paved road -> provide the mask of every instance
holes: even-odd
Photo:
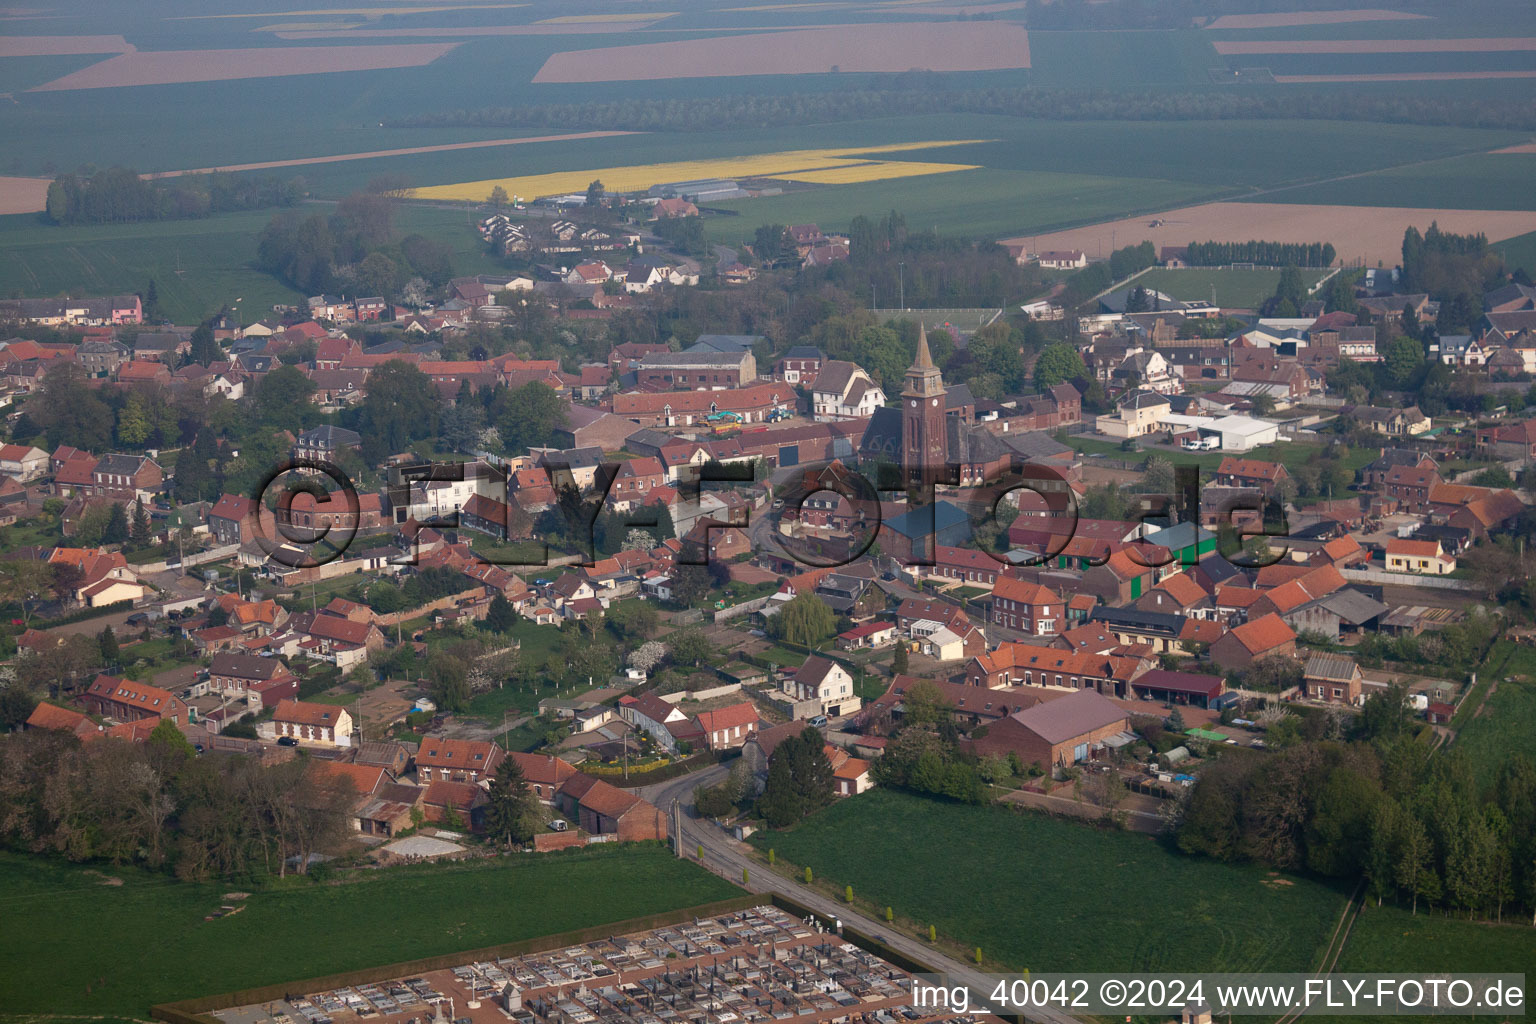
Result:
[[[742,852],[741,845],[716,823],[694,816],[692,792],[696,786],[716,784],[727,776],[728,766],[713,765],[698,772],[639,790],[641,796],[667,811],[675,799],[683,805],[683,849],[691,852],[702,846],[705,852],[701,863],[739,885],[744,868],[749,872],[746,888],[755,893],[779,893],[830,918],[834,918],[878,938],[904,954],[966,985],[972,992],[973,1006],[984,999],[996,984],[995,979],[975,967],[945,956],[927,943],[894,930],[890,925],[874,920],[833,899],[774,872]],[[1027,1019],[1050,1024],[1082,1024],[1080,1019],[1058,1011],[1041,1011]]]

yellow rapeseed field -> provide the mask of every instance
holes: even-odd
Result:
[[[795,150],[743,156],[567,171],[422,187],[412,190],[415,197],[478,202],[485,200],[498,185],[510,195],[529,200],[547,196],[583,192],[593,180],[600,180],[606,190],[614,192],[640,192],[660,183],[718,178],[776,177],[810,181],[804,174],[847,168],[851,161],[861,156],[976,143],[982,139],[929,141],[856,148]],[[904,166],[961,169],[963,165],[912,164]],[[888,169],[879,176],[851,180],[876,180],[880,177],[901,177]],[[899,161],[881,161],[892,168],[903,166]],[[937,173],[929,169],[910,173]]]
[[[886,161],[876,162],[775,175],[771,176],[782,180],[829,185],[862,183],[897,178],[977,169],[979,165]]]

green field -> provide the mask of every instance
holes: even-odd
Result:
[[[1352,929],[1336,968],[1339,973],[1525,973],[1529,985],[1536,960],[1536,931],[1528,920],[1512,920],[1502,925],[1468,921],[1431,914],[1421,909],[1415,916],[1406,908],[1388,904],[1378,908],[1368,902]],[[1518,1019],[1520,1012],[1457,1019],[1469,1022]],[[1423,1017],[1380,1018],[1383,1024],[1421,1024]],[[1306,1019],[1330,1024],[1355,1019],[1308,1015]]]
[[[1491,652],[1484,669],[1496,682],[1496,688],[1488,698],[1482,710],[1461,725],[1453,749],[1467,759],[1475,775],[1484,786],[1491,785],[1501,767],[1514,753],[1523,753],[1530,758],[1536,751],[1536,650],[1507,641],[1501,641]]]
[[[1256,309],[1275,293],[1282,271],[1267,269],[1245,270],[1230,270],[1215,268],[1199,268],[1179,269],[1154,268],[1135,278],[1135,284],[1182,301],[1213,301],[1220,307]],[[1301,271],[1310,289],[1329,272],[1322,270]]]
[[[1501,253],[1508,268],[1524,268],[1528,274],[1536,273],[1536,231],[1511,238],[1494,245],[1493,248]]]
[[[711,240],[730,244],[748,240],[761,224],[815,222],[825,230],[844,228],[859,213],[877,214],[892,208],[903,212],[910,230],[936,229],[942,234],[1000,237],[1040,232],[1192,203],[1211,196],[1207,186],[1157,180],[1048,173],[1019,173],[982,169],[854,185],[841,185],[781,196],[716,203],[710,207],[734,210],[739,216],[710,219],[704,227]]]
[[[932,922],[940,933],[1012,968],[1036,971],[1174,970],[1233,971],[1303,971],[1312,969],[1344,904],[1343,893],[1299,877],[1280,880],[1262,870],[1182,857],[1144,835],[1103,831],[1047,816],[951,804],[878,789],[835,805],[789,833],[757,832],[752,842],[838,886],[851,883],[856,894],[916,922]]]
[[[1261,197],[1266,202],[1459,209],[1536,210],[1536,192],[1530,185],[1536,174],[1536,154],[1508,154],[1482,153],[1435,160],[1272,193]]]
[[[0,903],[6,923],[0,930],[0,1012],[146,1015],[150,1004],[323,975],[529,938],[726,898],[739,890],[653,844],[455,865],[444,864],[365,873],[340,885],[317,885],[302,879],[284,888],[254,893],[241,914],[209,922],[202,918],[225,902],[221,895],[240,884],[181,884],[161,875],[114,869],[101,873],[10,853],[0,854]],[[105,884],[108,875],[122,879],[122,886]]]
[[[275,211],[251,211],[191,220],[63,227],[46,224],[32,216],[0,217],[0,297],[143,292],[153,278],[164,314],[178,323],[193,323],[239,300],[242,316],[248,323],[269,314],[273,304],[291,304],[303,296],[255,266],[257,237]],[[448,243],[453,249],[456,273],[475,274],[496,268],[461,210],[402,206],[395,217],[397,235],[421,232]],[[329,207],[299,207],[298,213],[325,212]]]

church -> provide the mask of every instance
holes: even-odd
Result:
[[[999,478],[1011,466],[1032,463],[1052,466],[1075,478],[1078,462],[1077,452],[1041,431],[996,433],[975,420],[975,402],[966,384],[947,388],[940,369],[933,362],[925,327],[920,327],[916,356],[906,374],[899,407],[887,406],[874,411],[858,447],[861,459],[898,465],[903,486],[915,492],[932,485],[974,487]]]

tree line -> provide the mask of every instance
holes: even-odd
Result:
[[[419,305],[431,287],[442,287],[453,276],[452,253],[447,245],[418,234],[394,239],[391,201],[379,192],[361,192],[343,198],[329,216],[316,213],[303,218],[292,212],[276,214],[262,231],[257,244],[258,266],[308,294],[340,292],[352,295],[398,296]]]
[[[1251,263],[1263,266],[1276,267],[1292,266],[1306,268],[1325,268],[1332,265],[1336,257],[1336,251],[1331,243],[1286,243],[1253,240],[1245,242],[1193,242],[1188,245],[1184,260],[1190,266],[1225,266],[1235,263]]]
[[[1284,870],[1309,870],[1330,877],[1365,880],[1375,900],[1395,899],[1417,911],[1421,905],[1476,917],[1498,918],[1517,907],[1536,909],[1536,768],[1524,753],[1509,758],[1490,781],[1481,781],[1454,746],[1449,753],[1432,754],[1432,746],[1414,737],[1401,686],[1369,699],[1351,740],[1338,735],[1340,726],[1325,713],[1306,716],[1293,744],[1268,754],[1242,749],[1227,750],[1202,773],[1182,813],[1175,837],[1180,850],[1224,860],[1257,862]]]
[[[225,173],[195,174],[148,180],[132,168],[114,167],[93,172],[63,174],[53,180],[47,190],[46,211],[50,220],[61,225],[197,218],[216,213],[295,205],[305,192],[302,179],[283,180],[274,176],[238,176]]]
[[[1441,335],[1470,330],[1483,312],[1482,299],[1484,292],[1504,283],[1503,256],[1489,248],[1487,236],[1481,233],[1463,235],[1441,231],[1433,221],[1422,234],[1416,227],[1407,228],[1403,241],[1400,285],[1406,293],[1424,292],[1442,304],[1436,324]]]
[[[311,856],[338,844],[348,835],[347,809],[357,794],[349,781],[330,780],[316,771],[306,755],[273,766],[238,754],[198,754],[171,722],[162,721],[144,744],[106,738],[87,744],[64,732],[40,730],[0,736],[0,842],[31,853],[54,853],[76,862],[98,860],[170,871],[183,880],[240,879],[305,872]]]
[[[864,86],[829,92],[776,95],[747,93],[705,98],[629,99],[568,104],[490,107],[419,114],[388,122],[393,128],[491,127],[541,131],[604,129],[693,132],[722,129],[749,129],[930,114],[973,113],[1068,121],[1324,120],[1395,123],[1522,130],[1536,129],[1536,110],[1518,100],[1489,100],[1336,90],[1312,92],[1179,92],[1086,90],[1015,87],[952,90],[943,76],[906,76],[901,83],[917,87],[891,88],[886,76],[870,76]]]

